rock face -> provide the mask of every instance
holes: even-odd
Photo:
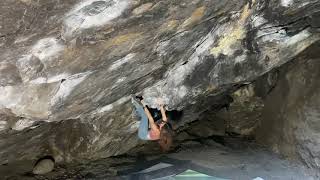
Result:
[[[232,102],[228,97],[245,84],[249,84],[265,74],[297,57],[309,47],[319,42],[319,12],[320,2],[316,0],[300,1],[250,0],[252,1],[232,0],[227,1],[215,0],[208,1],[202,0],[157,1],[145,0],[99,0],[69,1],[47,0],[43,1],[25,0],[2,0],[0,4],[0,110],[4,118],[0,117],[0,162],[13,162],[23,160],[32,160],[45,155],[52,155],[57,162],[81,161],[85,159],[95,159],[122,154],[133,148],[139,143],[136,134],[139,122],[133,118],[129,96],[134,93],[143,95],[149,107],[156,107],[155,98],[162,97],[170,110],[184,111],[182,120],[174,126],[179,127],[200,117],[202,113],[212,109],[218,110]],[[228,128],[239,133],[252,133],[253,122],[239,128],[233,117]],[[247,105],[240,99],[233,105],[241,108]],[[251,105],[256,108],[260,108],[260,99],[255,99],[256,105]],[[273,75],[268,82],[273,87]],[[313,115],[314,110],[310,110],[308,117]],[[251,117],[257,116],[249,111]],[[300,144],[302,149],[307,144]]]
[[[262,119],[260,128],[258,128],[257,135],[259,141],[269,146],[276,152],[286,155],[287,157],[299,159],[306,163],[311,168],[315,169],[319,176],[320,168],[320,141],[319,143],[320,130],[319,126],[320,120],[320,110],[319,106],[320,100],[320,56],[314,51],[320,47],[318,43],[296,59],[295,63],[283,68],[282,69],[278,83],[274,90],[266,97],[264,110],[262,112]]]

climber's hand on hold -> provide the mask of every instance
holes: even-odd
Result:
[[[141,102],[144,108],[145,106],[146,108],[146,102],[145,104],[144,100],[141,100]]]
[[[156,103],[160,106],[160,110],[162,115],[162,120],[165,122],[167,122],[167,118],[164,107],[164,103],[162,98],[157,98],[156,102],[158,102]]]

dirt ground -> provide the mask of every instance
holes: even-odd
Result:
[[[188,169],[190,169],[216,177],[225,179],[242,180],[257,179],[261,178],[265,180],[300,180],[317,179],[311,176],[309,171],[301,164],[295,161],[286,159],[276,154],[272,153],[257,145],[254,143],[242,142],[231,139],[227,141],[226,140],[224,145],[218,144],[212,140],[206,140],[205,144],[194,141],[185,142],[177,152],[166,155],[146,157],[146,159],[136,162],[133,168],[122,172],[124,175],[119,177],[126,179],[170,179],[169,176],[173,174],[178,174]]]
[[[296,161],[286,159],[276,154],[272,153],[264,148],[257,145],[253,142],[244,141],[240,139],[227,138],[218,143],[216,139],[206,138],[208,139],[192,140],[183,142],[169,154],[156,152],[157,153],[147,155],[143,154],[132,156],[127,155],[103,159],[92,162],[74,166],[67,166],[57,165],[53,172],[47,174],[42,176],[34,176],[29,174],[13,175],[9,175],[3,179],[36,179],[40,180],[49,179],[83,179],[134,180],[149,180],[153,179],[162,180],[171,180],[174,175],[179,174],[189,169],[215,177],[214,180],[230,179],[235,180],[310,180],[316,179],[306,167]]]

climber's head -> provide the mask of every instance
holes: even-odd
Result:
[[[173,142],[173,133],[174,135],[171,125],[169,123],[165,123],[162,127],[160,133],[160,138],[158,142],[161,148],[164,152],[169,151],[171,146]]]

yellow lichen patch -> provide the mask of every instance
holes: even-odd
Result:
[[[65,48],[62,55],[62,59],[68,60],[70,59],[74,59],[75,56],[79,53],[77,49],[72,47],[68,47],[66,48]]]
[[[177,26],[178,24],[178,20],[169,20],[171,21],[166,22],[163,24],[162,24],[160,28],[160,32],[166,32],[174,30]]]
[[[215,85],[211,84],[206,88],[206,92],[212,92],[216,90],[217,88]]]
[[[246,4],[243,9],[240,15],[238,22],[233,26],[225,30],[224,35],[224,37],[221,37],[220,41],[218,42],[217,46],[213,47],[210,51],[211,54],[215,56],[217,56],[220,54],[229,55],[233,53],[234,51],[231,46],[237,43],[245,37],[245,32],[246,32],[244,27],[247,20],[251,13],[251,9],[249,9],[249,4]]]
[[[240,16],[239,23],[245,23],[245,22],[249,16],[251,12],[249,9],[249,4],[246,4],[244,7],[244,8]]]
[[[115,46],[120,45],[129,41],[131,42],[136,39],[140,37],[142,33],[127,33],[129,34],[119,35],[111,39],[104,43],[104,48],[108,48],[112,46]]]
[[[153,3],[148,3],[144,4],[136,8],[131,12],[135,15],[141,14],[149,10],[153,5]]]
[[[128,33],[130,34],[121,35],[117,36],[111,40],[111,43],[114,45],[118,45],[128,41],[136,38],[140,36],[142,34],[140,33]]]
[[[228,55],[231,51],[232,52],[231,46],[237,42],[239,40],[243,39],[245,34],[245,31],[243,27],[237,26],[230,31],[232,32],[227,33],[227,36],[223,37],[219,42],[218,46],[212,48],[210,52],[211,52],[212,55],[217,56],[220,54]]]
[[[73,45],[70,45],[65,48],[64,49],[60,58],[54,62],[53,62],[55,66],[60,67],[64,67],[71,66],[73,67],[78,66],[74,64],[81,64],[88,63],[85,61],[81,59],[87,59],[83,57],[88,55],[87,54],[86,49],[82,48],[78,48]]]
[[[242,102],[243,102],[246,100],[242,98],[244,98],[253,97],[255,94],[253,85],[249,85],[234,92],[233,95],[235,97],[237,97],[237,101]]]
[[[181,26],[182,29],[187,28],[185,27],[189,27],[200,21],[204,15],[205,9],[205,7],[203,6],[198,8],[197,8],[188,19],[185,20]]]

